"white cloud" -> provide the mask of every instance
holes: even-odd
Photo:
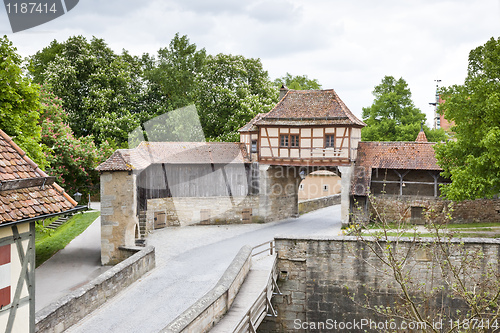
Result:
[[[147,2],[127,0],[86,0],[80,2],[71,12],[51,22],[25,32],[12,34],[6,20],[0,20],[0,31],[4,31],[23,55],[32,54],[46,46],[54,39],[62,41],[73,35],[82,34],[90,39],[93,35],[103,39],[117,52],[127,48],[132,54],[155,53],[161,47],[167,46],[175,33],[185,34],[199,47],[213,54],[221,52],[261,58],[272,79],[288,72],[295,75],[305,75],[318,79],[324,88],[334,88],[353,112],[360,116],[362,107],[369,106],[373,99],[371,92],[386,74],[404,78],[409,84],[416,106],[426,113],[430,125],[433,109],[427,104],[434,99],[435,79],[441,79],[443,85],[460,84],[466,76],[467,57],[470,50],[485,43],[490,37],[499,37],[500,19],[499,0],[486,0],[481,2],[441,0],[398,1],[394,0],[363,1],[317,0],[251,0],[245,1],[223,0],[155,0]],[[4,8],[0,15],[6,16]]]

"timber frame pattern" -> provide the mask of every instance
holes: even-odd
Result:
[[[18,227],[16,224],[9,226],[12,232],[12,236],[0,239],[0,246],[15,244],[17,250],[19,262],[21,263],[21,269],[18,277],[13,299],[11,304],[0,309],[0,313],[5,312],[9,313],[5,333],[13,332],[14,322],[18,308],[24,306],[29,303],[29,322],[30,332],[35,332],[35,227],[34,223],[30,223],[28,232],[19,233]],[[25,286],[28,292],[28,296],[22,297],[22,291]]]

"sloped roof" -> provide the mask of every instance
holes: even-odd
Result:
[[[442,171],[441,167],[437,164],[437,160],[435,156],[434,147],[435,143],[414,141],[416,142],[359,142],[358,147],[357,157],[351,184],[351,194],[363,196],[367,195],[371,180],[371,176],[373,168],[405,170],[421,170]]]
[[[241,128],[240,127],[239,132],[246,132],[257,131],[257,126],[256,128],[255,123],[259,120],[265,115],[268,113],[259,113],[251,120]]]
[[[357,155],[356,166],[360,166],[376,168],[400,169],[413,170],[442,170],[437,163],[433,146],[436,143],[422,142],[359,142]]]
[[[4,132],[0,129],[0,224],[10,222],[21,221],[25,219],[40,217],[44,215],[64,212],[77,206],[77,202],[58,185],[53,182],[53,177],[50,177],[36,165],[16,143]]]
[[[122,149],[118,150],[106,161],[97,167],[97,171],[123,171],[142,170],[151,164],[218,164],[249,163],[250,161],[244,143],[230,142],[142,142],[139,146],[133,149]]]
[[[428,142],[427,138],[426,137],[425,133],[422,129],[418,134],[416,140],[414,141],[419,142]]]
[[[351,112],[333,89],[327,90],[289,90],[276,106],[259,120],[254,123],[257,125],[305,125],[342,125],[363,127],[367,125],[359,119]]]

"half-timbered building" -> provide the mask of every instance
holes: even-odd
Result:
[[[66,214],[77,211],[86,207],[77,207],[77,203],[58,185],[54,183],[54,179],[41,170],[7,134],[0,130],[0,332],[35,332],[35,221],[62,214]]]
[[[356,158],[357,145],[361,138],[361,130],[366,124],[357,118],[348,108],[333,89],[325,90],[289,90],[283,86],[280,91],[280,101],[269,113],[259,114],[247,124],[240,129],[240,141],[244,143],[252,158],[262,164],[280,165],[317,166],[346,166],[351,164]]]
[[[402,220],[408,222],[423,223],[423,213],[440,200],[440,185],[450,181],[441,176],[442,169],[437,163],[434,150],[435,143],[428,142],[422,129],[419,133],[415,142],[359,142],[358,155],[352,178],[351,193],[351,203],[352,217],[360,221],[366,222],[369,218],[370,206],[370,201],[377,201],[385,209],[384,214],[388,219],[396,221]]]

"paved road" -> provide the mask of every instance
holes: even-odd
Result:
[[[35,288],[35,308],[37,312],[54,301],[55,301],[90,281],[110,268],[101,266],[100,257],[100,216],[81,234],[72,241],[63,249],[58,252],[52,257],[36,269]],[[96,204],[91,208],[96,209]]]
[[[160,330],[213,287],[243,245],[248,244],[253,246],[272,239],[277,235],[291,234],[296,235],[338,235],[340,231],[340,204],[307,214],[299,218],[265,224],[214,226],[195,226],[179,228],[169,228],[156,231],[148,237],[148,244],[155,246],[157,265],[155,269],[80,322],[66,332],[99,332],[156,333]]]

